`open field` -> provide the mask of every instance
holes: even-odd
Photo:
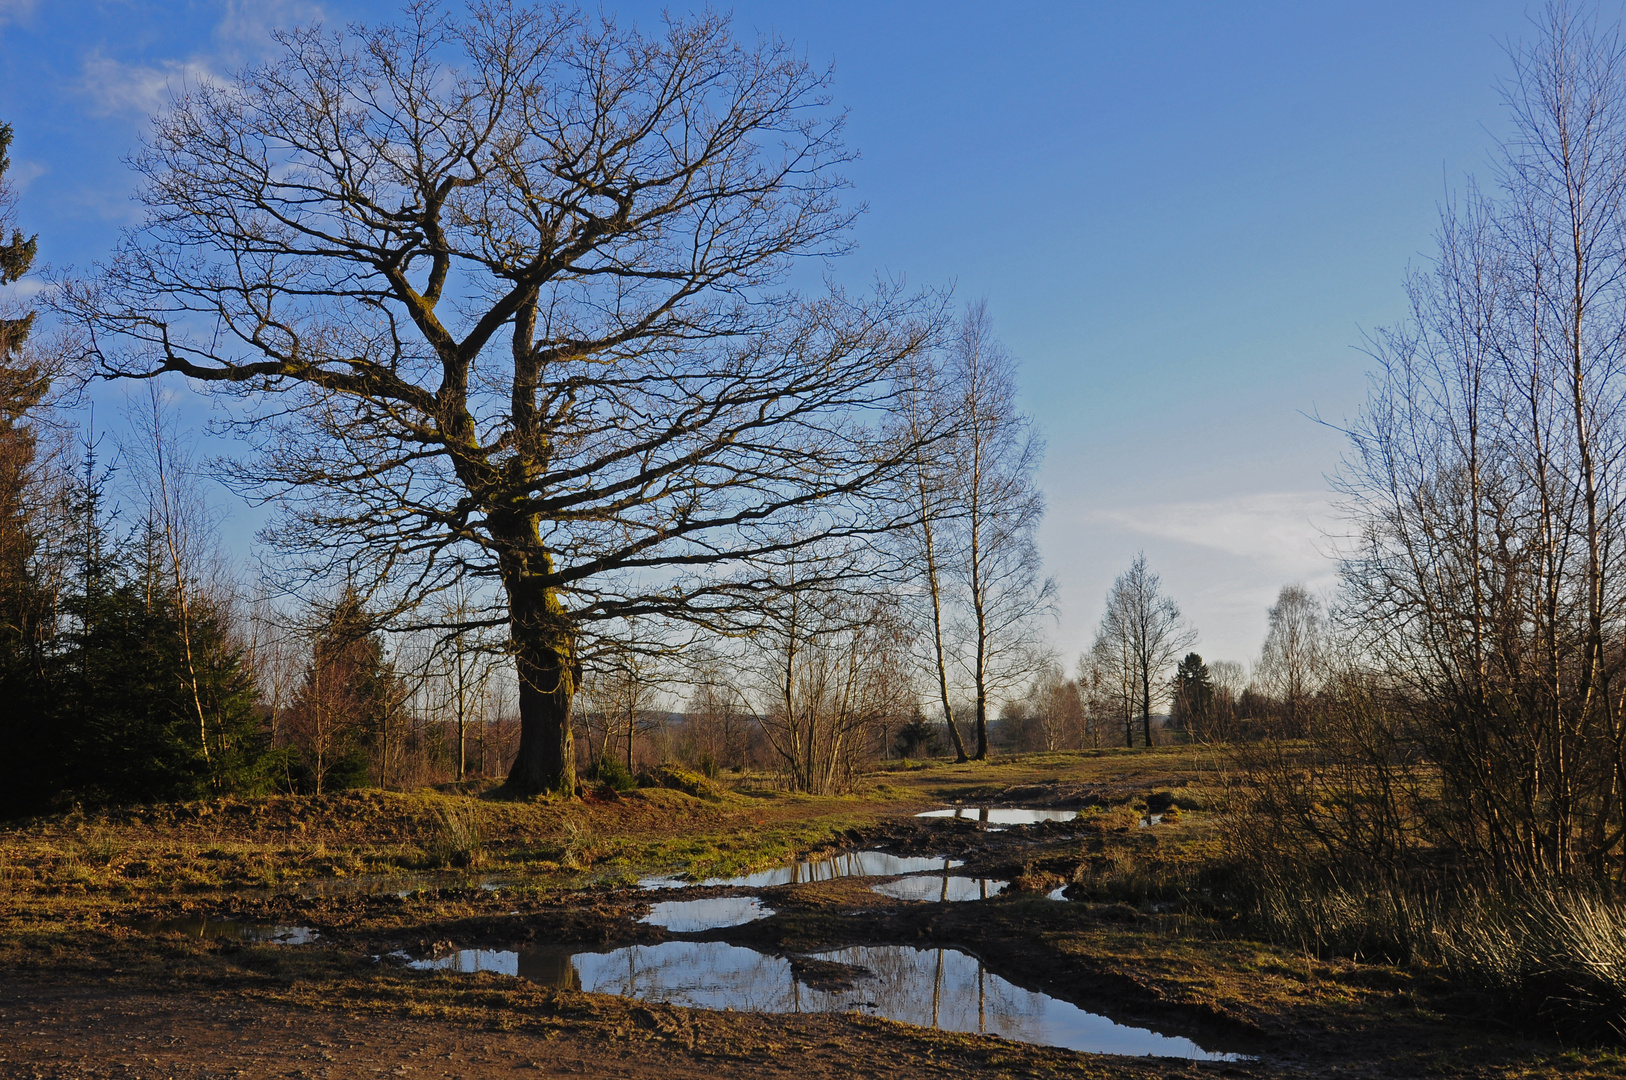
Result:
[[[1484,1001],[1429,970],[1309,958],[1303,951],[1254,939],[1226,898],[1222,877],[1226,776],[1221,758],[1174,746],[1152,750],[1043,755],[982,765],[899,768],[870,777],[858,795],[822,799],[787,795],[746,776],[699,797],[662,787],[580,802],[510,802],[452,794],[367,792],[152,808],[20,823],[0,835],[0,1058],[5,1075],[52,1077],[523,1076],[599,1073],[633,1076],[1043,1075],[1452,1076],[1619,1075],[1626,1062],[1609,1049],[1567,1047],[1505,1030]],[[1133,1025],[1241,1056],[1228,1062],[1097,1055],[912,1026],[858,1014],[781,1015],[679,1008],[486,972],[411,969],[391,954],[426,960],[472,949],[653,944],[677,939],[726,943],[788,958],[808,987],[821,977],[808,952],[883,945],[958,949],[979,959],[990,975]],[[875,894],[859,876],[753,889],[777,914],[748,924],[683,936],[637,920],[655,901],[739,895],[739,887],[694,885],[682,893],[638,889],[641,875],[725,876],[782,864],[794,857],[863,849],[964,859],[963,875],[1010,882],[1002,895],[973,903],[915,903]],[[914,818],[924,808],[985,804],[1079,808],[1077,819],[991,831],[974,821]],[[258,943],[202,933],[204,918],[314,928],[311,944]],[[1147,810],[1167,813],[1154,827],[1138,825]]]

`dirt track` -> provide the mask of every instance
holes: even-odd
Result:
[[[1085,1077],[1256,1076],[1250,1067],[1091,1057],[968,1036],[945,1035],[869,1019],[820,1016],[770,1017],[612,1004],[593,1025],[532,1024],[505,1031],[484,1023],[372,1013],[318,1011],[229,992],[176,995],[112,986],[67,985],[50,980],[12,979],[0,986],[0,1076],[44,1080],[194,1080],[397,1076],[478,1080],[590,1075],[675,1080],[679,1078],[796,1077],[802,1080],[857,1076],[936,1078],[1059,1075]]]

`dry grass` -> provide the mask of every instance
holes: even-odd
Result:
[[[483,810],[476,801],[449,800],[438,808],[423,844],[425,853],[430,864],[437,867],[478,868],[484,861],[486,845],[486,833]]]
[[[0,834],[0,963],[12,971],[150,971],[155,986],[193,969],[200,984],[263,980],[307,989],[313,1007],[324,1009],[342,984],[392,1007],[400,1002],[365,960],[362,937],[500,935],[529,919],[541,926],[631,925],[641,894],[578,886],[625,884],[648,871],[720,877],[816,851],[910,832],[887,822],[944,802],[971,802],[1019,787],[1042,804],[1050,785],[1097,801],[1081,813],[1081,829],[1006,835],[1011,862],[997,872],[1039,887],[1069,881],[1069,904],[1019,894],[989,905],[955,905],[922,921],[920,932],[1100,996],[1104,1006],[1140,999],[1149,1010],[1190,1006],[1270,1033],[1332,1061],[1320,1043],[1328,1031],[1368,1048],[1370,1031],[1384,1030],[1382,1068],[1393,1075],[1541,1075],[1558,1066],[1577,1076],[1600,1068],[1599,1051],[1584,1051],[1574,1063],[1523,1037],[1500,1036],[1491,1064],[1485,1026],[1434,1010],[1423,990],[1448,1000],[1455,986],[1479,985],[1494,966],[1531,987],[1533,965],[1505,962],[1513,925],[1483,940],[1459,932],[1453,965],[1423,957],[1393,965],[1358,937],[1385,925],[1417,928],[1420,916],[1398,923],[1363,896],[1323,896],[1300,923],[1276,927],[1267,943],[1224,891],[1225,777],[1212,758],[1186,748],[1157,748],[890,771],[851,797],[816,799],[773,791],[761,777],[729,778],[714,801],[659,787],[584,803],[508,802],[437,793],[354,793],[317,799],[201,804],[24,823]],[[309,951],[148,938],[123,928],[137,910],[165,915],[225,911],[237,918],[311,920],[335,946]],[[385,890],[376,903],[315,891],[261,901],[230,888],[239,884],[415,873],[427,865],[479,869],[512,884],[497,895],[454,870],[399,903]],[[1582,967],[1606,974],[1622,965],[1614,914],[1588,909],[1567,933]],[[829,895],[795,915],[815,943],[824,924],[850,932],[867,890]],[[1313,936],[1354,947],[1317,958]],[[1164,805],[1164,825],[1138,828],[1141,814]],[[465,981],[446,976],[433,985],[464,989]],[[1435,1042],[1455,1048],[1429,1059]]]

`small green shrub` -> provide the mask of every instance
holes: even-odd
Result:
[[[596,765],[593,771],[593,778],[603,785],[619,792],[634,790],[638,786],[635,778],[622,762],[606,754]]]

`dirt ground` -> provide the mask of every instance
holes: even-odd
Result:
[[[1567,1048],[1507,1022],[1488,1001],[1432,972],[1315,957],[1251,938],[1205,877],[1223,853],[1223,763],[1173,750],[1038,756],[1020,761],[887,772],[854,798],[793,798],[747,782],[703,798],[664,789],[567,805],[483,803],[485,844],[461,870],[428,865],[440,796],[367,793],[317,801],[281,799],[62,817],[0,831],[0,1077],[522,1077],[597,1074],[633,1077],[834,1076],[1626,1076],[1626,1060],[1609,1047]],[[978,956],[995,975],[1126,1023],[1246,1056],[1230,1063],[1094,1055],[902,1025],[858,1014],[786,1016],[680,1008],[539,985],[509,976],[413,970],[375,958],[566,942],[610,946],[672,939],[668,931],[635,921],[657,900],[739,893],[717,886],[656,895],[635,885],[640,874],[731,874],[803,855],[870,848],[964,858],[963,874],[1011,882],[1004,896],[976,903],[910,903],[879,896],[857,877],[756,890],[778,914],[759,922],[697,935],[784,956],[852,944],[951,947]],[[258,944],[154,929],[152,921],[203,916],[314,927],[315,945]],[[993,831],[973,821],[914,818],[923,807],[982,803],[1079,808],[1077,820]],[[1155,828],[1138,824],[1154,811],[1167,815]]]
[[[9,1077],[61,1080],[97,1078],[191,1080],[399,1076],[472,1080],[585,1075],[660,1078],[796,1077],[805,1080],[857,1076],[929,1077],[1058,1076],[1094,1077],[1259,1076],[1251,1067],[1100,1058],[1013,1044],[989,1037],[947,1035],[873,1019],[822,1016],[770,1017],[631,1005],[574,1025],[395,1015],[312,1009],[229,992],[172,994],[41,980],[13,980],[0,989],[0,1069]]]

